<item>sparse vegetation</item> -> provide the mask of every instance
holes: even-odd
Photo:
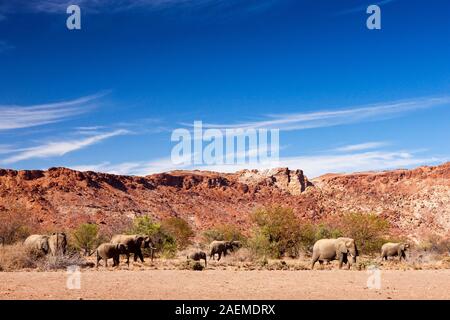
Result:
[[[237,241],[246,242],[246,237],[242,233],[236,226],[227,224],[222,224],[210,229],[203,232],[203,236],[207,244],[215,240],[222,241]]]
[[[163,228],[162,227],[161,223],[153,222],[150,217],[146,216],[141,216],[134,219],[132,228],[130,229],[128,233],[133,234],[141,234],[148,235],[152,240],[156,248],[156,250],[160,252],[163,257],[168,258],[174,257],[177,251],[177,246],[176,239]]]
[[[37,228],[37,224],[31,217],[31,216],[26,209],[20,206],[14,206],[10,208],[0,211],[0,236],[1,244],[12,244],[18,241],[24,240],[28,236]]]
[[[250,248],[254,251],[256,255],[266,255],[273,258],[279,258],[285,256],[297,257],[299,253],[301,240],[301,226],[300,221],[295,215],[292,209],[278,206],[256,210],[252,215],[252,219],[256,226],[252,237],[249,241]]]
[[[98,226],[94,224],[86,223],[82,224],[72,233],[73,245],[77,250],[82,250],[86,256],[91,255],[92,251],[106,238],[99,236]]]
[[[190,239],[194,236],[194,232],[190,226],[186,221],[181,218],[176,217],[172,217],[162,221],[161,226],[165,233],[169,234],[175,239],[178,250],[182,250],[186,248],[191,243]]]
[[[366,254],[378,253],[383,243],[387,242],[386,236],[388,236],[390,229],[390,225],[387,220],[375,214],[355,213],[349,213],[344,215],[340,221],[340,228],[345,236],[355,239],[358,249]]]

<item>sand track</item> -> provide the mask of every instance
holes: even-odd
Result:
[[[66,272],[0,272],[0,299],[446,299],[450,299],[450,270],[413,270],[403,271],[391,270],[381,271],[381,290],[368,289],[366,284],[369,274],[364,271],[330,270],[300,271],[242,271],[208,270],[202,272],[170,270],[153,270],[135,271],[121,270],[111,271],[107,270],[99,271],[90,270],[81,272],[81,290],[70,290],[66,288],[67,276]]]

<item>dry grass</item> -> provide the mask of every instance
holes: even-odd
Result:
[[[17,243],[12,245],[6,245],[0,248],[0,271],[13,271],[25,269],[37,269],[41,271],[45,271],[63,269],[74,265],[84,267],[89,266],[86,260],[79,255],[78,253],[64,256],[61,255],[57,256],[45,255],[36,251],[27,249],[22,243]]]
[[[21,269],[32,268],[36,268],[37,266],[36,261],[40,258],[39,255],[26,249],[23,245],[18,243],[13,245],[6,245],[0,248],[0,271],[12,271]]]

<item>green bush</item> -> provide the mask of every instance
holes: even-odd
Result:
[[[375,214],[355,213],[348,213],[343,216],[341,220],[341,228],[345,237],[354,238],[359,250],[363,253],[368,254],[374,253],[379,251],[383,243],[387,242],[386,238],[390,231],[390,225],[387,220]]]
[[[246,242],[246,237],[242,233],[236,226],[232,225],[222,224],[224,225],[219,225],[211,229],[207,230],[203,232],[203,236],[208,244],[209,243],[215,240],[222,241],[237,241]]]
[[[102,242],[106,240],[99,235],[98,226],[95,224],[85,223],[80,225],[73,231],[72,236],[72,245],[75,249],[84,251],[84,255],[91,255],[92,251]]]
[[[327,238],[337,238],[343,236],[343,232],[338,228],[334,227],[330,225],[325,222],[318,223],[320,224],[306,223],[302,224],[300,234],[301,234],[300,239],[301,247],[306,251],[311,251],[314,244],[317,240]]]
[[[132,227],[128,233],[131,234],[140,234],[147,235],[151,238],[153,243],[155,246],[157,251],[161,252],[161,255],[166,258],[170,258],[175,256],[177,251],[177,246],[176,239],[163,228],[160,223],[154,222],[150,217],[146,216],[142,216],[134,218]]]
[[[280,258],[286,255],[294,257],[298,256],[301,242],[301,226],[300,221],[295,215],[292,209],[278,206],[255,210],[251,217],[256,226],[253,235],[249,242],[254,253],[259,255],[264,254],[274,258]]]
[[[172,217],[165,220],[163,220],[161,225],[163,230],[168,234],[170,234],[176,241],[176,245],[179,250],[185,249],[187,246],[191,244],[191,238],[195,235],[192,229],[186,221],[181,218],[176,217]]]

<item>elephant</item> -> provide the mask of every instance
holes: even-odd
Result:
[[[207,266],[207,256],[205,252],[201,251],[197,251],[190,253],[187,257],[187,259],[191,259],[195,261],[200,261],[202,258],[205,262],[205,269]]]
[[[118,243],[120,244],[102,243],[96,250],[96,257],[97,261],[96,265],[97,269],[99,265],[99,261],[103,259],[105,262],[105,267],[107,267],[107,260],[110,258],[114,259],[113,260],[113,267],[117,266],[119,265],[120,255],[126,253],[127,249],[125,245]]]
[[[381,249],[381,257],[382,261],[384,259],[387,261],[388,257],[398,256],[400,262],[402,258],[406,261],[406,256],[405,252],[411,247],[408,243],[384,243]]]
[[[49,236],[45,235],[41,235],[35,234],[36,235],[31,235],[25,239],[24,244],[24,246],[28,249],[45,254],[45,255],[49,253]]]
[[[49,246],[50,254],[54,256],[60,254],[64,255],[66,253],[67,247],[67,238],[65,233],[60,233],[56,232],[49,236],[48,241]]]
[[[313,247],[312,264],[311,269],[313,269],[314,265],[318,260],[321,265],[325,261],[327,262],[335,259],[339,260],[339,269],[341,269],[344,261],[348,262],[348,255],[352,256],[351,263],[348,263],[348,269],[352,264],[356,263],[356,258],[358,255],[358,251],[354,239],[350,238],[341,237],[336,239],[321,239],[316,242]]]
[[[231,241],[231,243],[232,247],[238,249],[242,247],[242,242],[240,241],[236,241],[235,240]]]
[[[228,241],[212,241],[210,245],[210,260],[212,257],[214,261],[215,259],[215,255],[218,254],[218,262],[221,258],[222,254],[226,256],[228,252],[228,250],[233,251],[233,247],[232,242]]]
[[[134,256],[134,260],[136,263],[138,256],[142,262],[144,262],[144,258],[140,247],[147,248],[151,248],[152,252],[151,257],[152,262],[153,260],[153,249],[155,249],[151,240],[150,237],[143,235],[114,235],[111,240],[111,244],[124,244],[126,247],[126,252],[123,253],[127,255],[127,263],[129,266],[129,257],[132,252]]]

